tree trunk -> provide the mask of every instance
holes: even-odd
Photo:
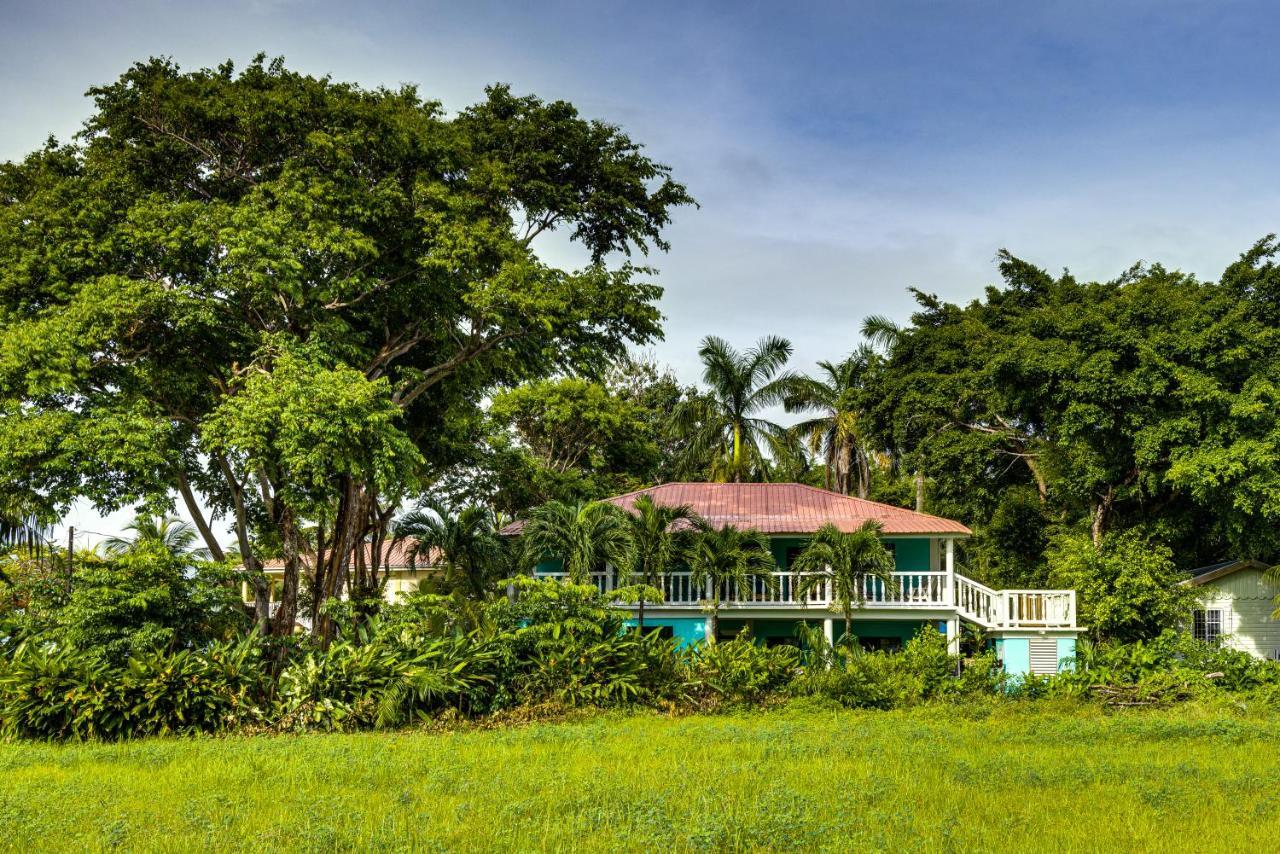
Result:
[[[1114,502],[1114,489],[1110,486],[1095,506],[1092,519],[1091,530],[1092,541],[1095,548],[1100,548],[1106,529],[1108,518]]]
[[[852,612],[846,609],[844,615],[845,632],[844,639],[845,644],[849,645],[853,642],[852,625]]]
[[[870,476],[870,470],[869,461],[867,455],[860,447],[856,452],[856,461],[858,469],[858,477],[857,494],[859,498],[865,499],[869,496]]]
[[[638,600],[637,628],[639,634],[643,635],[644,623],[644,611],[645,601],[643,595]]]
[[[712,610],[708,613],[707,624],[707,635],[705,639],[708,644],[716,644],[719,624],[718,610]],[[718,604],[714,607],[718,608]]]
[[[916,490],[915,509],[918,512],[924,512],[925,502],[925,481],[923,472],[921,468],[917,468],[915,475],[915,486]]]
[[[733,476],[733,482],[737,483],[741,482],[741,469],[740,465],[741,447],[741,432],[740,425],[735,424],[733,430],[733,454],[732,458]]]
[[[211,454],[222,473],[231,497],[235,520],[234,528],[243,567],[249,579],[249,583],[254,592],[254,623],[260,635],[264,636],[269,632],[270,609],[270,588],[262,572],[261,563],[253,552],[249,538],[249,525],[244,498],[244,486],[237,478],[227,459],[219,454]]]
[[[1043,473],[1038,464],[1030,455],[1024,455],[1023,458],[1035,481],[1040,502],[1043,506],[1047,501],[1047,483]]]
[[[277,522],[282,535],[282,548],[284,563],[284,568],[280,599],[277,612],[272,622],[272,633],[283,637],[292,634],[297,618],[297,608],[301,558],[300,537],[292,509],[283,505]]]
[[[214,535],[195,497],[185,472],[179,467],[176,478],[179,492],[183,499],[185,505],[213,560],[223,562],[226,558],[223,548]]]

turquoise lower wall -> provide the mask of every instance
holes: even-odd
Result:
[[[706,632],[706,621],[702,618],[653,618],[646,615],[645,622],[646,630],[656,627],[671,627],[673,631],[673,636],[679,643],[680,648],[704,639]],[[635,627],[638,621],[634,619],[627,619],[624,624],[629,627]]]
[[[1011,675],[1020,676],[1030,673],[1029,639],[1025,638],[998,638],[993,642],[997,657],[1003,661],[1003,671]],[[1074,668],[1076,641],[1074,637],[1057,638],[1058,672]]]
[[[1057,641],[1059,663],[1058,668],[1059,672],[1070,670],[1074,670],[1076,650],[1076,638],[1059,638]]]
[[[1029,641],[1025,638],[998,638],[995,642],[996,656],[1003,661],[1003,671],[1012,675],[1025,675],[1030,672]]]

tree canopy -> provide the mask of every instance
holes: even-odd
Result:
[[[1275,240],[1268,238],[1255,246],[1214,283],[1159,266],[1138,264],[1108,282],[1081,282],[1067,272],[1056,277],[1006,252],[999,257],[1003,286],[988,288],[984,298],[959,307],[917,291],[920,308],[909,324],[877,339],[887,345],[885,365],[870,379],[873,429],[898,460],[926,472],[931,511],[975,522],[982,530],[968,557],[989,562],[991,573],[1022,581],[1044,551],[1053,530],[1085,530],[1097,548],[1109,532],[1140,528],[1173,547],[1180,566],[1212,562],[1225,553],[1261,556],[1280,552],[1274,523],[1277,491],[1270,461],[1276,460],[1275,408],[1265,403],[1277,377]]]
[[[657,287],[625,257],[667,247],[662,234],[676,208],[693,202],[684,187],[616,126],[581,117],[572,105],[491,87],[482,101],[452,116],[411,86],[373,89],[297,73],[260,57],[238,72],[229,64],[188,73],[161,58],[139,63],[113,83],[90,90],[96,108],[78,136],[0,166],[0,477],[56,510],[84,497],[104,511],[143,501],[163,510],[179,495],[214,555],[221,553],[211,512],[233,519],[239,552],[257,584],[259,621],[267,620],[265,584],[256,574],[264,550],[282,553],[287,567],[276,631],[291,632],[299,590],[299,552],[322,544],[328,557],[312,579],[319,597],[376,588],[379,561],[358,567],[361,540],[382,540],[398,502],[465,454],[477,433],[481,402],[492,389],[564,371],[600,371],[632,346],[660,336]],[[573,270],[548,265],[535,252],[534,240],[556,230],[583,247],[590,263]]]

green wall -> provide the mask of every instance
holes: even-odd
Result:
[[[930,538],[915,538],[885,537],[883,543],[894,546],[895,558],[895,567],[897,571],[918,572],[931,571],[936,568],[930,565]],[[788,549],[804,546],[808,540],[803,537],[775,537],[770,540],[772,554],[780,570],[784,571],[789,568],[786,563],[786,553]]]
[[[896,638],[904,644],[918,633],[924,626],[932,625],[945,635],[946,625],[944,621],[908,620],[867,620],[855,619],[853,626],[854,637]],[[838,615],[834,619],[834,634],[837,642],[845,636],[843,618]]]
[[[558,558],[550,558],[540,561],[535,567],[535,575],[539,574],[555,572],[562,572],[564,568],[564,563],[562,559]]]
[[[893,544],[895,551],[895,558],[896,570],[902,572],[925,572],[935,569],[930,564],[929,538],[901,538],[887,537],[883,539],[886,545]]]
[[[886,537],[883,542],[894,545],[896,570],[901,571],[930,571],[936,568],[930,565],[929,538],[912,538]],[[786,558],[788,549],[801,548],[809,541],[807,537],[783,536],[770,538],[770,550],[780,572],[789,570]],[[538,563],[535,568],[535,574],[563,571],[563,561],[559,559],[547,558]],[[678,567],[680,571],[687,567]]]

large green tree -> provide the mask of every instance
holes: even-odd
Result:
[[[966,549],[969,561],[985,564],[1007,584],[1043,582],[1043,550],[1054,530],[1084,530],[1098,549],[1109,532],[1140,528],[1173,547],[1176,562],[1185,567],[1213,561],[1228,553],[1264,557],[1278,552],[1270,471],[1280,443],[1265,395],[1277,376],[1277,336],[1274,330],[1274,242],[1264,241],[1214,284],[1156,265],[1137,265],[1110,282],[1082,282],[1067,273],[1056,277],[1005,252],[1001,256],[1002,286],[989,288],[983,298],[960,307],[918,292],[920,308],[909,324],[882,339],[888,346],[886,364],[871,380],[871,415],[880,441],[927,472],[932,510],[974,522],[979,535]],[[989,549],[987,520],[999,520],[999,540],[1012,548]]]
[[[139,501],[182,500],[215,558],[221,557],[215,517],[230,518],[241,557],[256,587],[258,620],[267,620],[263,553],[282,553],[286,568],[275,631],[293,630],[302,552],[324,541],[315,580],[318,597],[377,588],[379,560],[361,566],[362,541],[381,546],[398,502],[464,453],[474,440],[480,405],[492,389],[564,370],[599,371],[627,347],[659,336],[658,287],[641,280],[645,271],[616,259],[658,246],[674,209],[691,201],[684,187],[616,126],[581,118],[572,105],[490,88],[482,102],[451,116],[412,87],[370,89],[301,74],[260,58],[238,73],[230,65],[186,73],[166,59],[139,63],[112,84],[92,89],[95,110],[72,143],[51,142],[21,161],[0,165],[0,476],[57,509],[84,497],[105,511]],[[580,245],[591,261],[576,271],[548,265],[535,252],[535,240],[556,231]]]

